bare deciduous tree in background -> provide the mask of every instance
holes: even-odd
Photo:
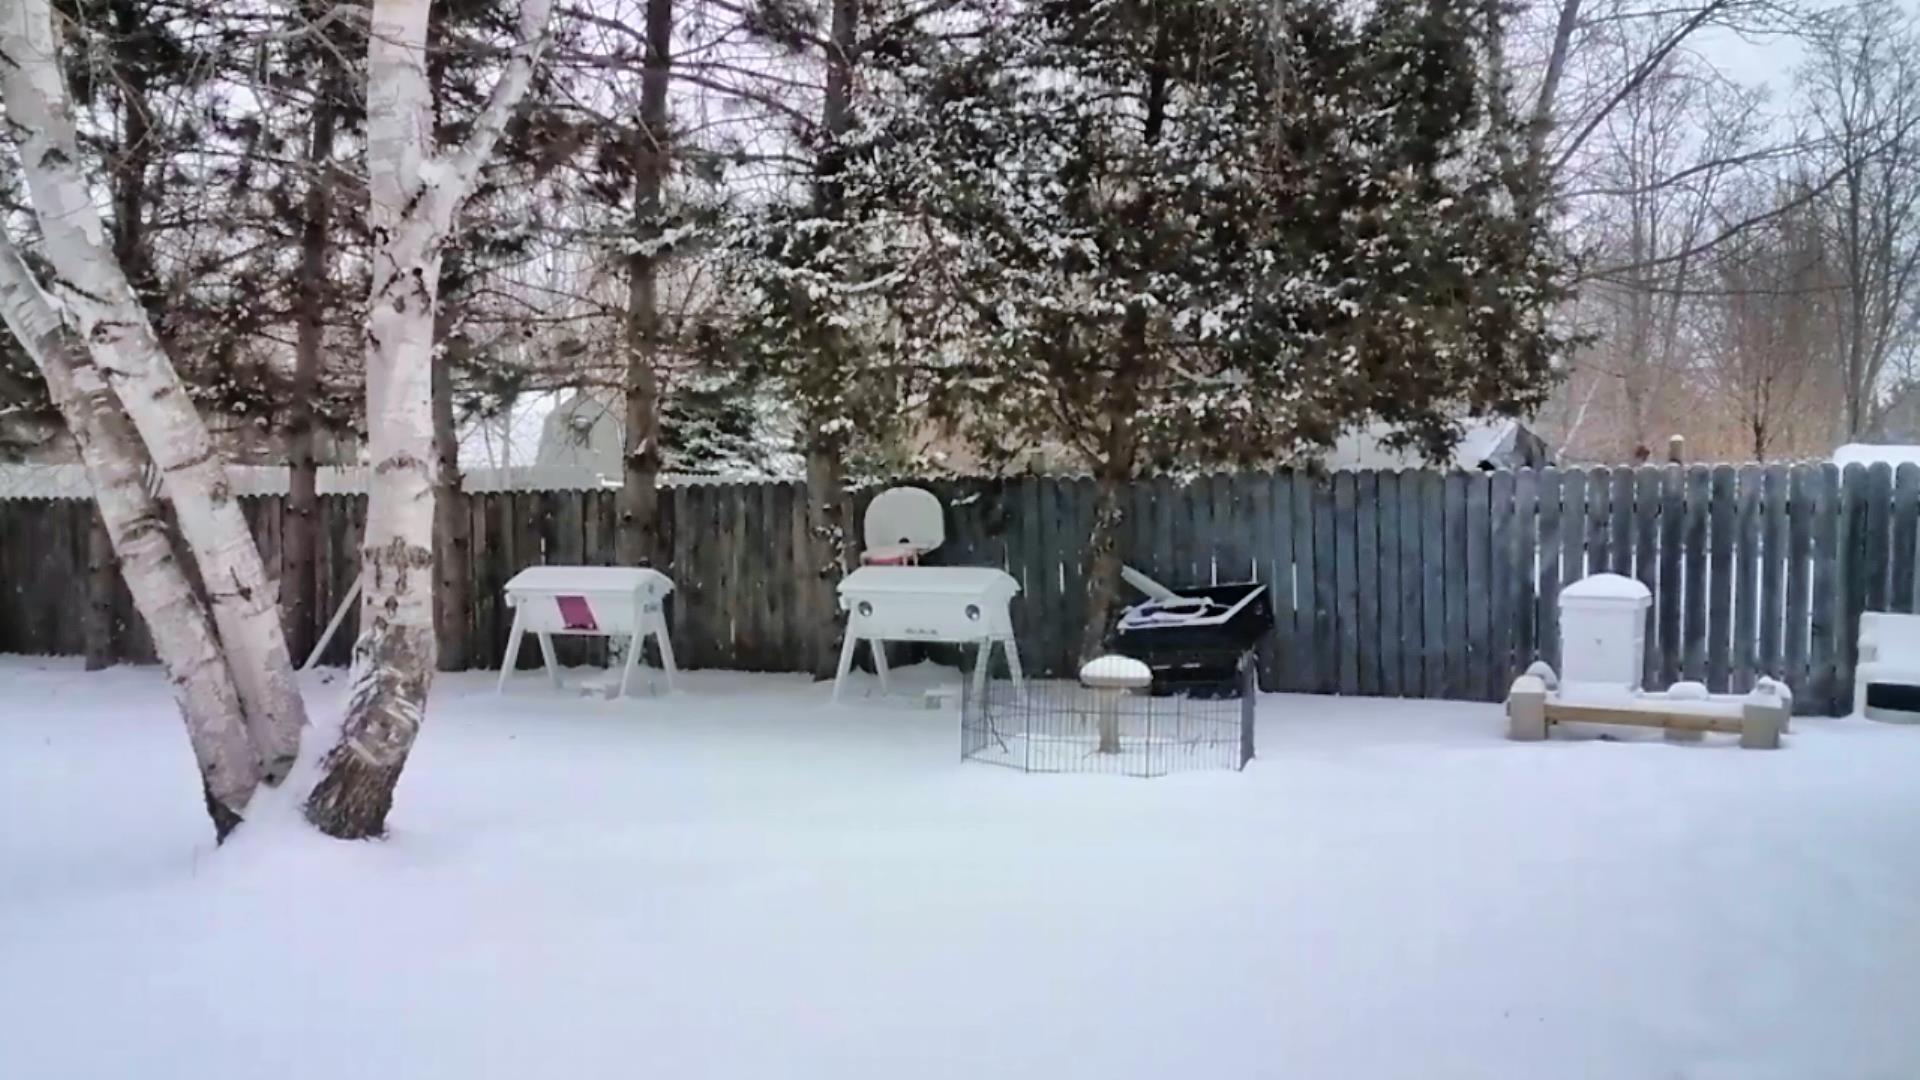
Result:
[[[1912,15],[1881,0],[1841,13],[1810,37],[1811,57],[1802,74],[1812,123],[1824,139],[1818,162],[1837,179],[1818,200],[1820,221],[1839,273],[1839,296],[1827,324],[1837,339],[1844,400],[1837,427],[1842,440],[1855,440],[1873,431],[1888,369],[1914,351],[1920,302],[1920,42]]]

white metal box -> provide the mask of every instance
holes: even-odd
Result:
[[[1560,682],[1562,693],[1577,692],[1633,693],[1643,689],[1645,625],[1652,594],[1643,583],[1620,575],[1605,573],[1591,575],[1562,589],[1559,600],[1562,672]]]
[[[840,607],[848,613],[848,637],[872,640],[910,640],[959,642],[1013,638],[1009,604],[1020,588],[1016,579],[999,569],[972,567],[864,566],[847,575],[839,585]]]

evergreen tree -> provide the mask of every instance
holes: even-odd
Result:
[[[1146,471],[1275,462],[1374,419],[1394,424],[1403,441],[1438,455],[1455,440],[1462,417],[1527,409],[1542,397],[1559,344],[1545,317],[1560,293],[1557,257],[1539,224],[1516,214],[1515,147],[1524,134],[1488,98],[1504,92],[1485,70],[1485,6],[1454,0],[1387,0],[1363,11],[1324,0],[1287,5],[1282,26],[1255,0],[1040,0],[986,13],[967,48],[899,57],[901,91],[861,134],[848,181],[851,202],[918,223],[930,255],[890,294],[899,349],[916,356],[933,414],[955,425],[992,461],[1040,445],[1075,453],[1100,484],[1084,652],[1098,648],[1116,589],[1122,485]]]

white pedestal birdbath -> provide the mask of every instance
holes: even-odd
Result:
[[[1152,672],[1146,664],[1133,658],[1116,655],[1105,655],[1087,662],[1079,672],[1081,684],[1099,693],[1099,735],[1098,752],[1112,754],[1120,753],[1119,732],[1119,719],[1121,704],[1129,693],[1149,687],[1152,682]]]

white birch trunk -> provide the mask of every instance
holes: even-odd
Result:
[[[259,762],[245,723],[245,713],[207,614],[177,563],[156,501],[148,494],[142,475],[147,457],[124,411],[101,377],[82,341],[60,320],[8,238],[0,232],[0,312],[19,343],[45,375],[51,395],[77,442],[94,491],[97,505],[135,604],[147,623],[188,732],[217,836],[222,839],[239,823],[260,780]]]
[[[382,835],[395,787],[424,716],[437,656],[433,617],[435,474],[432,379],[434,319],[442,253],[455,213],[523,95],[544,39],[551,0],[521,0],[519,44],[464,146],[443,155],[432,143],[433,103],[424,63],[430,0],[374,0],[369,41],[368,142],[369,229],[374,245],[366,359],[369,450],[373,464],[362,563],[362,633],[355,647],[352,691],[340,739],[323,763],[324,775],[308,799],[306,815],[321,831],[343,839]]]
[[[185,540],[201,570],[221,642],[267,782],[276,784],[293,764],[306,714],[288,657],[275,594],[210,436],[112,253],[79,160],[72,117],[57,52],[48,0],[5,0],[0,6],[0,80],[9,119],[20,140],[20,154],[33,206],[57,279],[53,284],[110,388],[119,398],[166,483]]]

